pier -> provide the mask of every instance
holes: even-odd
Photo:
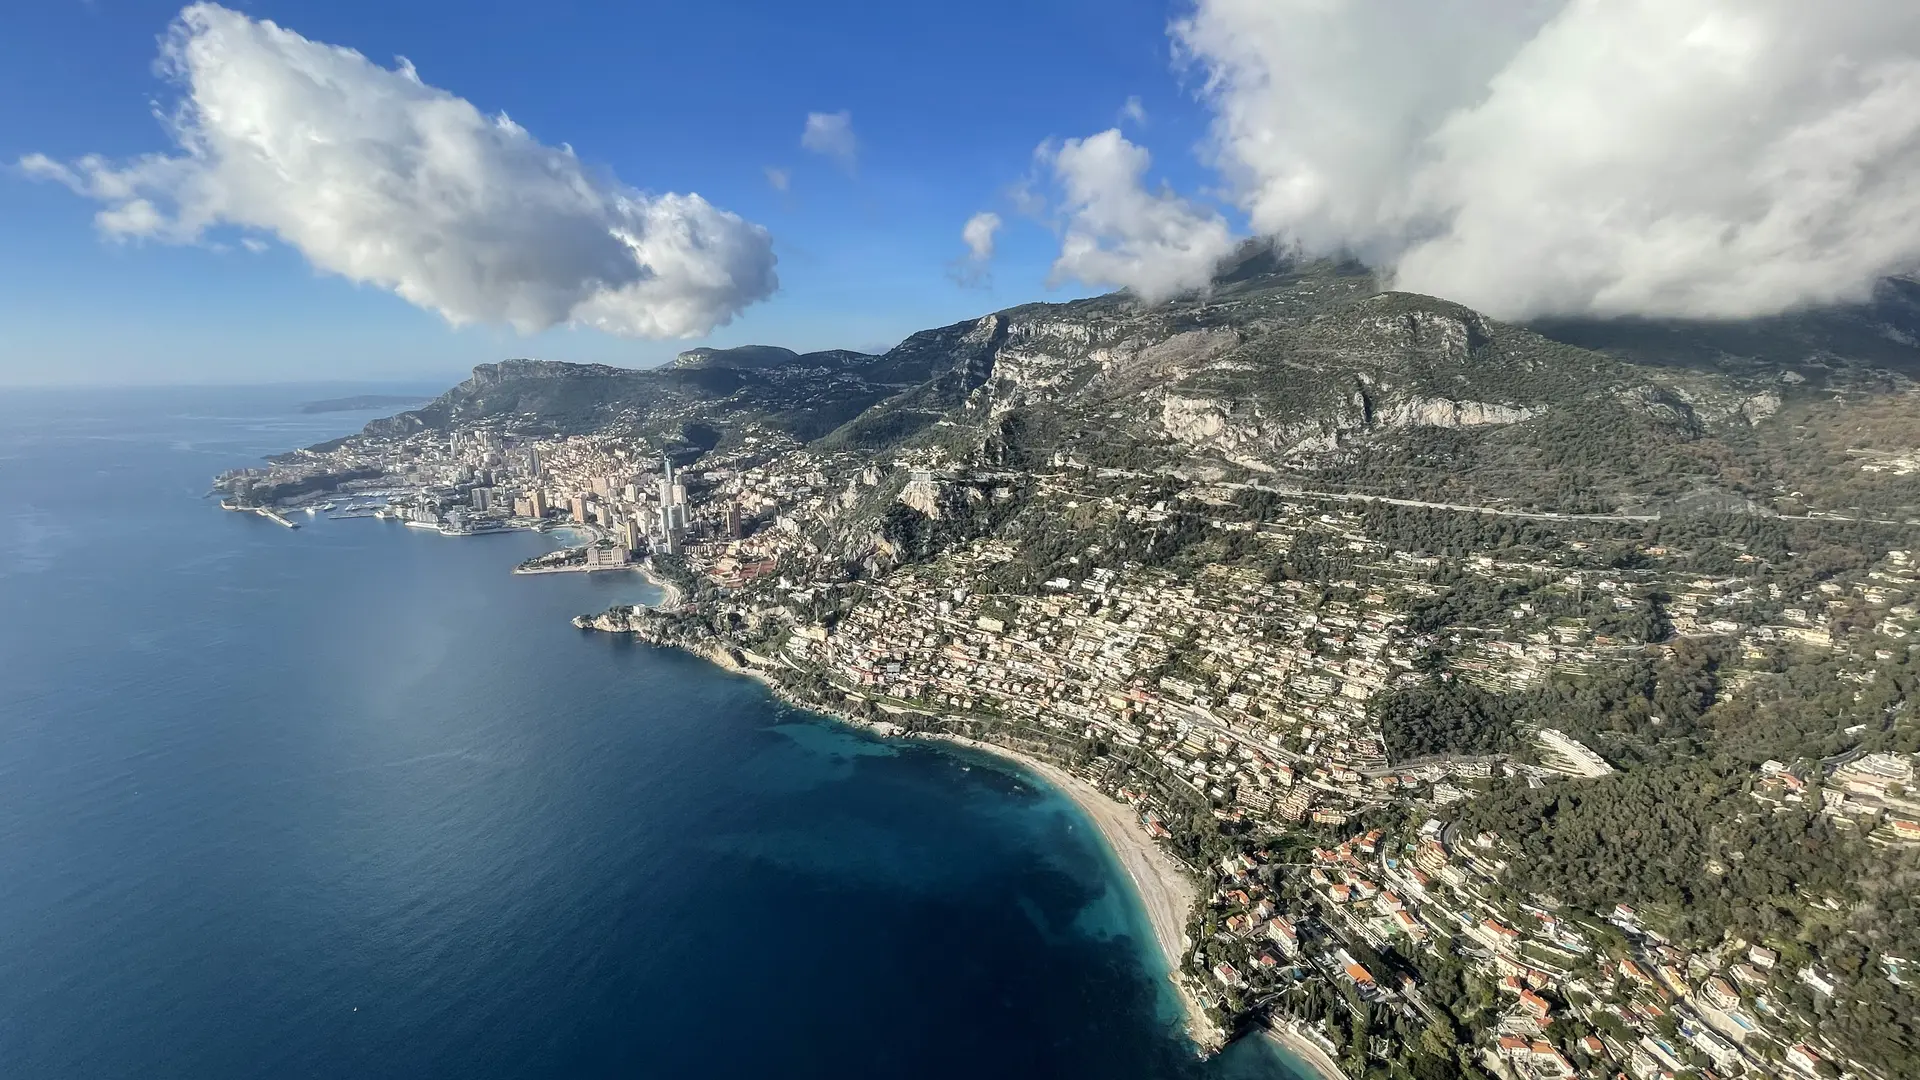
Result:
[[[222,509],[235,512],[252,513],[267,519],[288,529],[299,529],[300,525],[271,507],[255,507],[239,506],[223,500],[221,504]]]

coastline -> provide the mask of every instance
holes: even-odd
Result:
[[[658,611],[669,612],[678,610],[684,599],[682,591],[678,585],[654,573],[651,557],[636,564],[639,571],[648,583],[662,590],[663,596],[659,603],[650,606]]]
[[[1292,1057],[1310,1070],[1321,1080],[1347,1080],[1346,1076],[1325,1048],[1301,1031],[1290,1025],[1265,1028],[1262,1035],[1278,1045]]]
[[[1226,1036],[1182,978],[1182,960],[1187,946],[1186,926],[1198,900],[1198,889],[1186,871],[1140,827],[1134,809],[1056,765],[996,744],[946,733],[919,733],[912,738],[954,744],[1009,761],[1071,799],[1093,825],[1110,853],[1125,871],[1152,930],[1165,965],[1166,975],[1182,1004],[1188,1036],[1205,1056],[1223,1049],[1227,1042]],[[794,706],[885,738],[897,735],[900,730],[892,725],[848,716],[828,707],[796,700],[774,675],[736,657],[731,650],[712,641],[701,646],[685,645],[685,650],[731,673],[751,678],[767,687],[774,696]],[[670,611],[682,601],[678,587],[655,576],[647,563],[639,564],[647,578],[667,593],[654,610]],[[1346,1080],[1335,1070],[1325,1080]]]
[[[1186,872],[1138,826],[1136,811],[1058,766],[987,743],[951,735],[932,738],[953,742],[1015,762],[1070,798],[1093,824],[1117,862],[1124,868],[1151,926],[1166,965],[1167,975],[1181,1001],[1190,1038],[1207,1053],[1224,1047],[1225,1036],[1181,978],[1182,962],[1187,945],[1186,926],[1198,898],[1198,891]]]
[[[1184,871],[1138,827],[1132,809],[1058,766],[981,741],[954,735],[929,735],[922,738],[953,743],[1013,761],[1042,778],[1068,796],[1089,817],[1132,880],[1146,910],[1157,941],[1170,972],[1178,971],[1186,945],[1185,926],[1198,892]]]

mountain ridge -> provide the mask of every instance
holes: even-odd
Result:
[[[1886,406],[1915,388],[1908,371],[1920,372],[1920,285],[1890,280],[1874,303],[1740,324],[1569,320],[1506,324],[1447,299],[1382,290],[1366,268],[1347,261],[1301,262],[1258,248],[1226,266],[1212,289],[1149,306],[1121,293],[1059,303],[1028,303],[913,334],[883,354],[828,349],[804,354],[773,345],[692,349],[651,370],[521,359],[476,366],[472,377],[421,408],[367,425],[372,437],[486,421],[557,433],[615,432],[646,437],[687,455],[753,430],[842,452],[921,455],[932,464],[1007,460],[1068,449],[1129,465],[1203,460],[1230,471],[1334,484],[1382,495],[1568,512],[1643,511],[1699,498],[1789,512],[1804,509],[1805,491],[1857,449],[1898,454],[1920,443],[1920,430]],[[1816,470],[1787,459],[1784,429],[1816,416],[1824,427]],[[1835,401],[1856,427],[1844,439],[1826,426]],[[1920,492],[1896,484],[1898,512],[1920,512]],[[1871,487],[1856,470],[1836,490],[1852,497]]]

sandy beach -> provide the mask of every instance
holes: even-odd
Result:
[[[1311,1068],[1323,1080],[1346,1080],[1345,1075],[1324,1047],[1298,1030],[1290,1026],[1277,1026],[1266,1030],[1265,1035],[1284,1048],[1294,1057]]]
[[[1178,977],[1186,947],[1186,926],[1198,894],[1190,875],[1141,828],[1136,811],[1057,766],[1015,753],[999,746],[957,736],[939,735],[933,737],[1013,760],[1050,783],[1073,800],[1092,821],[1129,876],[1147,914],[1172,981],[1187,1013],[1189,1033],[1196,1043],[1211,1051],[1224,1044],[1224,1036]]]
[[[1022,764],[1068,794],[1092,820],[1127,871],[1141,897],[1169,970],[1178,971],[1185,950],[1187,921],[1197,893],[1190,879],[1139,825],[1136,812],[1060,768],[1033,760],[1023,760]]]
[[[659,602],[653,606],[656,611],[675,611],[683,601],[682,591],[678,585],[655,574],[650,560],[644,560],[636,565],[645,579],[651,584],[663,591],[663,596]]]
[[[958,744],[1012,761],[1042,778],[1073,800],[1092,822],[1127,873],[1145,911],[1164,960],[1169,980],[1183,1004],[1190,1038],[1207,1053],[1225,1046],[1225,1035],[1181,978],[1182,961],[1187,947],[1186,927],[1199,893],[1190,875],[1146,833],[1135,810],[1059,767],[1000,746],[952,734],[936,733],[919,737]],[[726,669],[756,679],[782,698],[788,697],[783,685],[769,673],[739,662],[723,647],[694,651]],[[658,578],[642,563],[648,579],[669,592],[657,608],[669,611],[681,601],[677,588]],[[876,725],[838,710],[800,704],[855,726],[874,730]]]

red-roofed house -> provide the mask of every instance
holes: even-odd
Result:
[[[1576,1074],[1571,1063],[1550,1044],[1541,1040],[1535,1040],[1528,1049],[1536,1070],[1547,1075],[1556,1075],[1562,1077],[1571,1077]]]

